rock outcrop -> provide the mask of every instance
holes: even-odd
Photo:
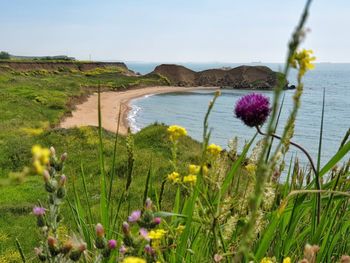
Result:
[[[217,86],[238,89],[272,89],[277,86],[279,79],[283,77],[282,73],[276,72],[265,66],[241,66],[230,69],[211,69],[198,72],[193,71],[183,66],[171,64],[163,64],[156,67],[154,71],[149,74],[158,74],[165,77],[170,81],[172,85],[181,86]]]

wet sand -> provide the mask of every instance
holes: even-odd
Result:
[[[214,87],[166,87],[150,87],[126,90],[127,91],[110,91],[101,93],[101,103],[102,127],[107,130],[113,132],[117,132],[118,120],[120,115],[119,131],[118,129],[119,134],[126,135],[129,126],[128,119],[127,119],[130,108],[129,104],[130,100],[150,94],[190,91],[197,89],[219,89]],[[68,128],[84,126],[98,126],[98,94],[94,93],[84,102],[82,104],[76,105],[76,109],[72,112],[72,116],[67,117],[61,121],[59,127],[64,128]]]

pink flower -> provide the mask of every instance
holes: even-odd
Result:
[[[135,212],[134,210],[128,218],[128,221],[131,222],[136,222],[140,219],[141,215],[141,211],[139,210],[135,210]]]
[[[123,255],[127,252],[127,248],[123,245],[122,245],[119,250],[119,253]]]
[[[224,257],[218,254],[215,254],[214,257],[214,261],[216,262],[220,262],[223,258]]]
[[[45,213],[45,208],[36,206],[33,208],[33,214],[36,216],[43,216]]]
[[[153,221],[156,225],[159,225],[161,222],[161,218],[159,217],[155,217]]]
[[[149,241],[150,239],[148,236],[148,231],[146,229],[142,228],[139,230],[139,232],[140,236],[144,238],[145,240]]]
[[[150,254],[150,255],[154,254],[154,250],[148,243],[144,248],[145,253]]]
[[[108,248],[112,250],[116,248],[117,242],[116,240],[112,239],[108,241]]]

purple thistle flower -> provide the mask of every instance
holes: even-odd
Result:
[[[236,117],[242,120],[247,126],[252,127],[263,125],[266,120],[270,112],[270,107],[269,98],[261,94],[251,93],[240,98],[236,104],[235,109],[235,113]]]
[[[149,241],[150,239],[148,236],[148,232],[145,228],[141,228],[139,231],[140,236],[146,240]]]
[[[134,210],[128,218],[128,221],[134,223],[132,222],[137,222],[139,220],[141,216],[141,211],[139,210],[135,210],[135,212]]]
[[[159,217],[155,217],[153,220],[153,222],[157,225],[159,225],[161,222],[161,218]]]
[[[45,213],[45,208],[37,206],[36,205],[33,209],[33,214],[36,216],[43,216]]]
[[[145,245],[144,249],[145,253],[150,254],[150,255],[154,254],[154,249],[148,244],[146,245]]]
[[[108,241],[108,248],[111,250],[115,249],[117,245],[117,241],[113,239],[112,239]]]

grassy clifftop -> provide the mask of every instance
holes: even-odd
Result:
[[[9,176],[15,178],[15,172],[19,172],[31,162],[30,147],[37,143],[47,147],[54,145],[58,152],[68,152],[69,156],[65,172],[70,181],[75,183],[78,192],[82,193],[81,172],[82,161],[92,202],[98,202],[98,147],[97,129],[88,127],[67,130],[55,128],[63,115],[71,113],[75,103],[83,99],[92,92],[96,91],[99,83],[104,90],[118,90],[136,86],[167,85],[166,80],[156,75],[141,77],[126,75],[118,69],[108,68],[98,68],[82,72],[77,70],[68,69],[53,71],[42,69],[36,69],[21,71],[4,66],[0,72],[0,223],[0,255],[8,255],[8,259],[14,251],[14,242],[15,238],[23,240],[22,244],[26,253],[31,255],[38,236],[35,229],[35,218],[28,216],[34,204],[39,200],[45,201],[44,190],[41,177],[28,177],[24,182],[17,184],[16,180],[9,185],[5,179]],[[148,128],[135,135],[135,153],[134,180],[131,186],[130,195],[135,196],[135,204],[131,203],[130,207],[140,205],[138,197],[143,189],[145,177],[151,167],[159,174],[166,174],[170,168],[168,160],[170,155],[169,144],[165,137],[165,126],[157,125]],[[125,176],[126,146],[124,137],[120,137],[117,147],[118,151],[116,171],[118,177],[115,182],[123,188],[125,184]],[[184,154],[180,157],[186,160],[196,159],[199,152],[199,144],[186,137],[181,144]],[[105,131],[104,135],[107,172],[110,172],[110,166],[114,144],[114,135]],[[162,178],[154,178],[156,188]],[[72,223],[67,215],[67,225]]]

